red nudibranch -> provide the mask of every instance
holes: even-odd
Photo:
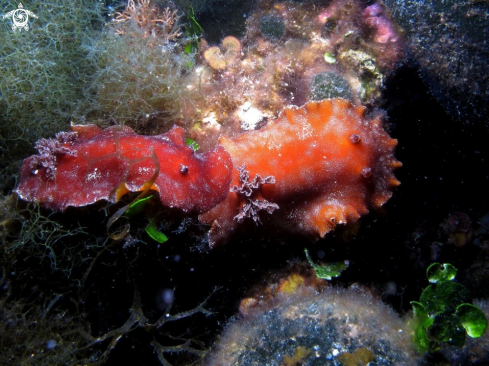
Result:
[[[15,192],[24,200],[36,201],[49,208],[63,210],[70,206],[84,206],[100,200],[116,201],[128,191],[140,191],[157,174],[152,188],[158,190],[162,205],[200,214],[200,221],[211,225],[209,239],[211,247],[223,243],[246,221],[261,223],[275,229],[316,239],[323,236],[338,224],[354,222],[371,208],[378,208],[392,196],[392,188],[400,184],[393,174],[393,170],[402,165],[394,156],[394,149],[397,144],[384,130],[379,118],[369,119],[365,117],[365,107],[352,105],[348,100],[334,99],[308,103],[301,107],[288,107],[278,118],[259,130],[244,133],[234,138],[221,137],[218,146],[213,150],[202,154],[196,153],[185,145],[184,130],[177,127],[160,136],[140,136],[127,127],[113,127],[103,130],[93,125],[72,127],[72,133],[58,133],[57,139],[41,140],[36,145],[40,154],[25,159],[21,170],[20,183]]]
[[[125,193],[141,191],[156,171],[158,175],[155,180],[152,188],[158,191],[162,204],[169,207],[175,207],[187,212],[203,212],[209,210],[226,197],[231,177],[232,164],[229,154],[220,146],[209,152],[198,154],[185,144],[185,131],[177,126],[163,135],[153,136],[138,135],[129,127],[116,126],[101,130],[97,125],[76,125],[71,127],[71,132],[58,134],[56,139],[41,139],[36,145],[40,154],[32,156],[24,160],[20,175],[20,183],[16,191],[20,198],[29,201],[36,201],[45,207],[57,210],[64,210],[69,206],[79,207],[88,205],[100,200],[115,202]]]

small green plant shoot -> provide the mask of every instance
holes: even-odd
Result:
[[[137,215],[143,212],[146,206],[153,196],[153,195],[141,198],[137,198],[131,203],[118,210],[109,220],[107,225],[107,229],[111,238],[117,240],[122,240],[130,233],[130,220]],[[145,228],[147,235],[160,244],[166,242],[168,239],[166,235],[159,231],[151,219]],[[116,232],[112,232],[111,228],[114,223],[121,218],[122,217],[129,221],[121,226]]]
[[[136,200],[135,202],[131,203],[127,209],[124,213],[124,216],[130,218],[142,212],[146,203],[153,197],[151,194],[150,196]]]
[[[150,195],[150,196],[139,199],[132,203],[126,211],[125,210],[124,216],[130,218],[142,212],[148,201],[154,196]],[[146,233],[154,240],[160,244],[165,242],[168,240],[167,236],[157,229],[154,223],[151,220],[145,228]]]
[[[161,244],[167,241],[168,240],[167,236],[157,229],[153,222],[150,222],[145,228],[146,233],[154,240],[159,243]]]
[[[195,54],[198,50],[198,38],[204,34],[204,31],[200,25],[197,21],[195,17],[195,13],[193,7],[190,7],[187,13],[187,19],[188,23],[185,29],[186,36],[191,39],[191,42],[186,45],[183,51],[188,54]]]
[[[348,267],[348,264],[341,262],[335,262],[326,264],[321,266],[314,263],[311,258],[307,249],[305,249],[305,254],[308,261],[311,266],[314,270],[318,278],[329,280],[336,277],[340,276],[342,272]]]
[[[482,310],[472,304],[472,299],[467,289],[458,283],[453,282],[457,272],[456,268],[450,264],[432,263],[427,270],[428,281],[432,283],[422,292],[419,301],[412,301],[413,310],[416,324],[413,340],[421,353],[438,351],[443,342],[460,347],[464,345],[466,337],[478,338],[483,334],[487,326],[487,320]]]
[[[189,138],[186,138],[186,145],[193,149],[192,150],[196,151],[201,148],[200,147],[199,144],[195,141]]]

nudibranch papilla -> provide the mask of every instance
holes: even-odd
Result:
[[[22,200],[38,202],[45,207],[61,211],[70,206],[85,206],[100,200],[117,201],[124,193],[140,191],[149,180],[153,183],[163,205],[180,209],[188,213],[198,213],[200,221],[211,225],[209,237],[211,247],[226,242],[240,225],[255,221],[284,232],[303,235],[316,239],[322,237],[338,224],[353,223],[372,208],[378,208],[386,202],[399,182],[393,175],[393,170],[403,165],[393,157],[397,140],[390,138],[383,128],[380,118],[366,119],[364,107],[355,106],[345,99],[310,101],[302,107],[288,107],[278,117],[259,130],[248,132],[233,138],[221,137],[217,146],[213,150],[200,154],[185,145],[184,129],[176,127],[164,134],[156,136],[140,136],[129,128],[116,126],[103,130],[94,125],[72,126],[72,133],[60,133],[56,139],[40,140],[37,145],[39,153],[24,160],[16,192]]]

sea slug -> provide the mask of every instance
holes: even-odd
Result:
[[[222,136],[214,150],[199,154],[185,144],[184,129],[177,127],[160,136],[140,136],[128,127],[116,126],[103,130],[94,125],[72,126],[71,131],[59,133],[56,139],[42,139],[35,145],[40,153],[24,160],[16,192],[22,200],[38,202],[44,206],[56,210],[64,210],[69,206],[81,207],[103,199],[114,203],[126,193],[151,188],[157,190],[163,206],[178,208],[185,213],[197,213],[201,222],[210,225],[209,242],[211,247],[224,243],[238,230],[261,225],[271,232],[296,234],[316,240],[340,224],[352,223],[371,209],[380,207],[392,196],[392,188],[400,184],[393,174],[393,170],[402,165],[393,155],[397,140],[390,138],[383,128],[380,118],[366,118],[366,108],[352,105],[350,101],[339,99],[312,101],[301,107],[287,107],[278,118],[259,130],[247,132],[232,138]]]
[[[211,225],[210,238],[211,247],[225,242],[242,222],[243,212],[253,219],[258,215],[268,230],[284,233],[305,235],[314,240],[323,236],[337,225],[353,222],[373,208],[378,208],[392,196],[392,188],[400,184],[391,171],[402,165],[393,155],[397,142],[384,131],[380,118],[370,120],[365,117],[366,108],[352,105],[349,101],[340,98],[317,102],[309,102],[303,106],[286,108],[280,116],[260,130],[247,132],[235,138],[221,137],[219,142],[231,155],[234,167],[231,186],[236,188],[230,190],[225,200],[209,211],[200,216],[201,221]],[[255,191],[246,196],[237,188],[247,184],[248,175],[251,179],[269,177],[267,181],[255,185]],[[260,208],[272,214],[250,212],[250,204],[258,212]],[[242,166],[247,172],[244,177]]]
[[[232,164],[229,154],[220,146],[209,152],[198,154],[185,144],[185,133],[182,128],[176,127],[164,134],[156,136],[140,136],[128,127],[115,126],[102,130],[94,125],[76,125],[71,127],[71,133],[59,133],[56,139],[41,139],[36,145],[40,153],[24,160],[21,170],[20,183],[16,190],[17,194],[26,201],[37,201],[45,207],[63,211],[69,206],[78,207],[88,205],[100,200],[116,202],[124,193],[142,191],[146,182],[152,182],[153,174],[157,174],[152,188],[158,191],[162,205],[178,208],[185,212],[202,212],[207,211],[225,198],[231,177]]]

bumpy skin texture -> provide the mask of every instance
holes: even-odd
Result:
[[[220,143],[231,155],[234,167],[231,186],[239,186],[243,184],[237,167],[245,166],[251,181],[257,174],[261,177],[274,177],[274,183],[260,185],[251,197],[256,201],[267,201],[280,207],[269,212],[262,210],[259,214],[264,225],[281,232],[304,235],[314,239],[322,237],[338,224],[351,223],[368,212],[369,208],[379,208],[392,196],[391,189],[400,184],[391,172],[402,164],[394,158],[394,149],[398,142],[385,132],[379,119],[369,120],[365,118],[365,108],[353,105],[345,99],[334,99],[308,103],[299,108],[295,107],[288,108],[276,119],[260,130],[249,132],[232,139],[221,137]],[[210,238],[211,247],[225,242],[240,225],[240,217],[240,210],[247,205],[247,198],[232,188],[226,199],[208,212],[201,215],[200,220],[211,225]]]
[[[260,130],[248,132],[234,138],[221,137],[220,144],[213,150],[200,155],[185,145],[184,130],[177,127],[160,136],[140,136],[127,127],[113,127],[103,130],[94,125],[72,126],[72,133],[59,133],[55,139],[37,141],[38,154],[25,159],[21,171],[20,184],[16,191],[21,198],[28,201],[36,201],[49,208],[63,210],[70,206],[85,206],[100,200],[116,201],[126,193],[140,191],[151,186],[158,191],[163,205],[178,208],[185,212],[198,212],[201,222],[212,225],[209,235],[210,247],[226,242],[238,228],[262,224],[269,229],[284,233],[306,236],[314,240],[323,236],[338,224],[353,223],[372,208],[378,208],[392,196],[391,189],[400,184],[391,171],[402,165],[393,156],[397,140],[390,138],[383,128],[379,118],[370,120],[365,117],[365,108],[353,105],[344,98],[307,103],[303,107],[288,107],[279,117]]]
[[[117,126],[102,130],[94,125],[78,125],[71,128],[77,135],[69,141],[62,141],[61,149],[57,140],[43,140],[54,147],[51,152],[44,152],[46,156],[32,156],[24,160],[21,170],[19,187],[15,191],[23,200],[36,201],[49,208],[56,210],[64,210],[69,206],[78,207],[88,205],[100,200],[117,201],[123,194],[142,190],[145,184],[150,181],[159,165],[159,173],[152,188],[158,190],[161,201],[165,206],[178,208],[186,212],[203,212],[209,210],[226,197],[231,178],[232,164],[229,154],[220,146],[209,152],[201,154],[196,153],[185,144],[185,133],[182,128],[176,127],[164,134],[156,136],[139,136],[130,128]]]

